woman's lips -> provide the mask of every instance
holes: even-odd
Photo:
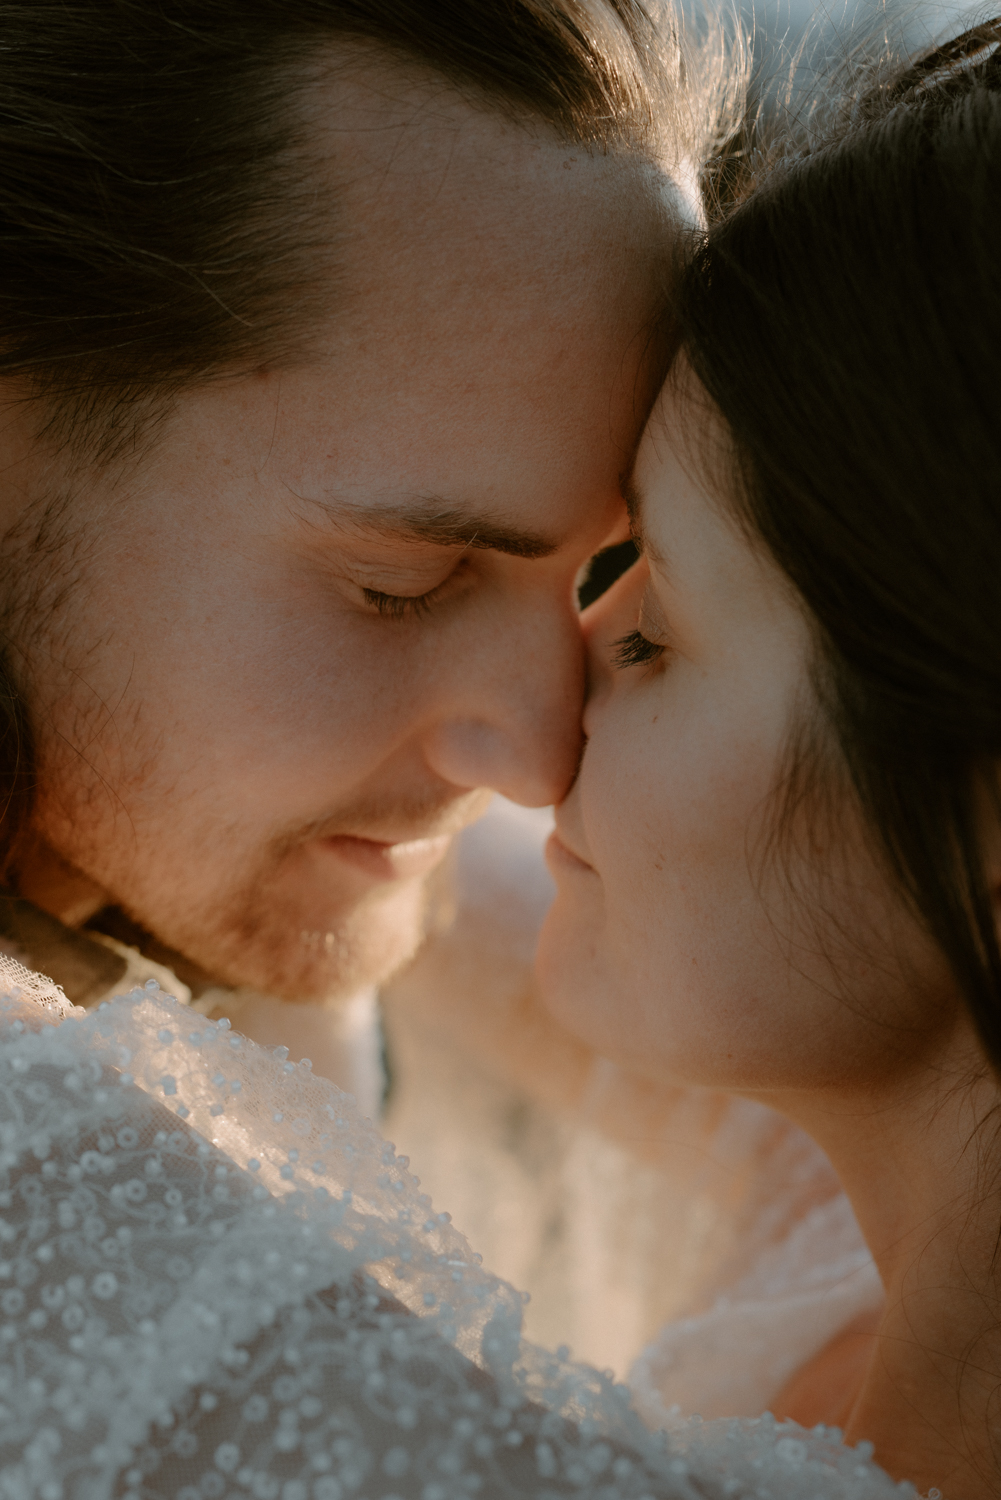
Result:
[[[554,873],[561,871],[596,873],[593,867],[581,859],[563,842],[558,831],[554,830],[547,841],[545,848],[547,861]]]
[[[341,835],[322,840],[323,845],[348,863],[380,880],[391,881],[417,877],[428,873],[438,865],[448,850],[452,836],[446,835],[395,843],[373,840],[351,835]]]

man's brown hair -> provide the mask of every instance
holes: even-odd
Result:
[[[337,250],[337,188],[319,195],[308,122],[310,87],[373,48],[405,68],[416,64],[477,103],[544,126],[585,149],[640,151],[658,155],[672,125],[682,153],[694,151],[704,115],[684,88],[678,30],[635,0],[240,0],[18,0],[0,5],[0,371],[13,398],[32,401],[39,433],[84,466],[140,451],[179,390],[225,372],[296,359],[317,319],[317,294]],[[39,561],[38,538],[6,537],[7,574],[0,581],[0,820],[0,874],[32,801],[31,724],[11,640],[24,640],[24,551]]]
[[[156,398],[225,367],[289,356],[310,326],[310,282],[331,241],[336,202],[318,201],[302,96],[357,44],[379,47],[404,63],[418,62],[472,97],[548,126],[569,141],[596,149],[649,146],[662,124],[679,55],[673,27],[655,24],[639,0],[242,0],[23,0],[0,6],[0,230],[4,271],[0,288],[0,375],[15,376],[28,393],[45,396],[52,432],[84,441],[91,454],[122,451]]]

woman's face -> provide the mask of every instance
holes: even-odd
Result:
[[[709,444],[721,452],[721,432],[689,379],[668,384],[644,435],[635,472],[635,510],[645,556],[586,614],[592,682],[584,725],[588,743],[577,781],[561,807],[547,856],[559,890],[543,932],[539,963],[546,1003],[561,1021],[604,1054],[660,1076],[748,1091],[864,1086],[922,1053],[955,1009],[944,965],[866,851],[850,801],[835,789],[837,758],[828,754],[827,817],[797,815],[778,826],[791,737],[812,727],[825,737],[810,680],[811,634],[801,605],[773,559],[743,533],[717,489]],[[651,659],[616,668],[615,643],[637,630],[625,653]]]

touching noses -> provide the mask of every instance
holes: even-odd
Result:
[[[453,785],[465,788],[488,787],[525,806],[547,806],[561,800],[575,776],[582,746],[581,719],[585,678],[584,646],[579,616],[571,604],[547,610],[538,606],[526,607],[514,628],[498,629],[465,656],[461,686],[452,703],[425,738],[425,757],[433,772]]]

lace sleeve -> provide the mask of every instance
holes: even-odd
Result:
[[[697,1451],[648,1433],[630,1407],[628,1392],[598,1373],[532,1348],[521,1339],[521,1297],[484,1271],[444,1214],[435,1213],[408,1166],[342,1094],[279,1051],[268,1053],[152,991],[61,1020],[20,999],[0,1002],[0,1492],[6,1500],[355,1500],[463,1500],[467,1497],[578,1495],[603,1500],[685,1500],[750,1491]],[[810,1463],[809,1496],[877,1498],[895,1488],[870,1464],[848,1483],[844,1466]]]

